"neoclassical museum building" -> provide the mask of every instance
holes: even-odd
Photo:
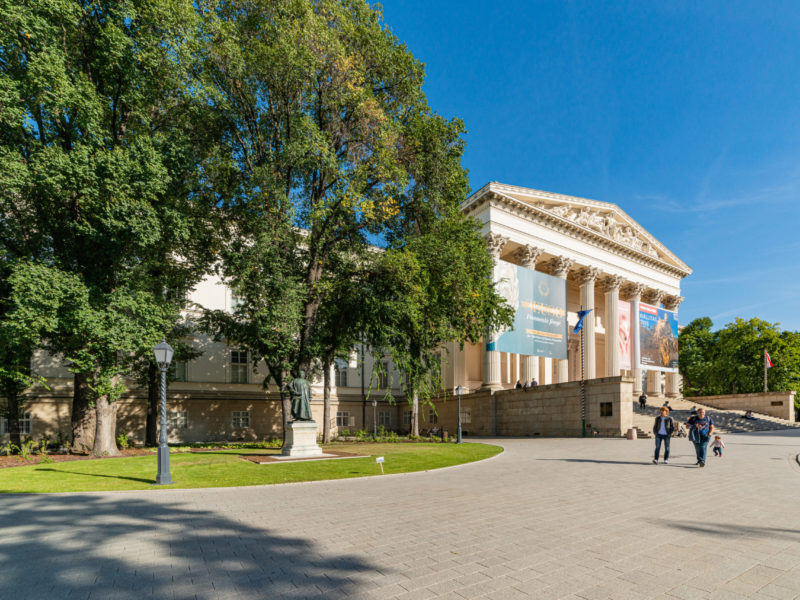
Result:
[[[443,396],[421,412],[420,429],[446,428],[454,432],[457,413],[455,390],[462,388],[462,425],[469,434],[522,435],[580,435],[581,418],[595,435],[620,435],[630,426],[631,402],[645,388],[648,396],[680,396],[680,382],[677,370],[677,312],[682,299],[679,285],[692,269],[615,204],[490,182],[463,201],[463,212],[479,221],[490,253],[494,257],[497,288],[518,311],[514,327],[504,332],[492,332],[483,343],[460,348],[452,343],[443,351]],[[175,363],[167,400],[171,441],[258,440],[280,435],[280,405],[277,393],[265,394],[262,385],[265,367],[252,367],[247,353],[197,334],[191,341],[203,354],[193,361]],[[411,413],[401,390],[400,377],[389,357],[355,347],[350,361],[337,363],[332,372],[332,424],[334,431],[372,430],[374,426],[407,432]],[[60,364],[47,355],[36,355],[33,369],[48,379],[49,391],[41,388],[29,392],[22,426],[25,434],[35,438],[69,432],[73,376]],[[146,391],[131,384],[118,409],[118,429],[140,442],[145,438]],[[238,300],[220,280],[210,275],[192,292],[190,301],[206,308],[232,310]],[[322,431],[322,377],[313,383],[312,413]],[[573,333],[580,309],[591,310],[582,321],[582,333]],[[7,434],[7,422],[0,418],[0,440]],[[382,361],[384,374],[374,374],[374,361]],[[515,384],[534,382],[536,386],[522,391]],[[587,383],[582,397],[579,384],[582,372]],[[189,311],[187,320],[197,317]]]

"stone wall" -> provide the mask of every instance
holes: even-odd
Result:
[[[462,428],[466,435],[528,436],[563,437],[580,436],[582,432],[580,381],[559,384],[545,385],[525,390],[506,390],[493,393],[484,391],[463,395],[462,400],[462,412],[471,422],[462,421]],[[591,380],[586,383],[587,397],[586,421],[588,434],[596,430],[603,437],[617,437],[625,434],[632,425],[632,404],[630,400],[633,384],[632,377],[613,377]],[[441,425],[453,436],[457,430],[457,396],[435,402]],[[603,411],[605,415],[601,417],[601,407],[604,403]]]
[[[693,397],[683,398],[689,402],[693,402],[724,410],[750,410],[754,412],[768,415],[795,422],[794,400],[796,391],[785,391],[783,392],[773,392]]]

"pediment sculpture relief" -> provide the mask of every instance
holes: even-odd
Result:
[[[569,205],[555,205],[545,206],[540,207],[559,217],[573,222],[578,225],[595,231],[619,243],[646,254],[654,258],[660,258],[655,246],[639,235],[632,226],[620,224],[615,218],[613,212],[604,212],[593,210],[587,207],[583,207],[578,210]]]

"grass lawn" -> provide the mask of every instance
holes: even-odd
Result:
[[[239,457],[244,454],[276,455],[280,453],[280,449],[236,450],[225,450],[197,453],[171,453],[172,486],[153,487],[158,464],[156,454],[149,456],[74,461],[5,468],[0,470],[0,493],[25,493],[68,492],[244,486],[369,476],[380,476],[380,467],[375,461],[375,456],[385,456],[384,469],[387,474],[435,469],[479,460],[493,456],[502,451],[500,447],[484,444],[466,443],[461,445],[434,443],[359,443],[330,445],[331,449],[370,457],[312,461],[302,461],[283,464],[256,464]]]

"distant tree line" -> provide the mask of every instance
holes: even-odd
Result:
[[[476,224],[458,210],[470,187],[462,165],[464,123],[435,114],[422,91],[424,66],[394,37],[377,10],[363,0],[164,0],[19,2],[0,0],[0,269],[0,387],[13,440],[19,441],[19,417],[24,390],[42,380],[30,369],[32,353],[42,349],[63,360],[73,374],[72,430],[75,447],[100,455],[115,455],[116,404],[132,378],[149,387],[148,441],[155,442],[156,374],[151,348],[165,336],[185,359],[193,357],[183,317],[188,292],[208,273],[217,272],[242,300],[233,314],[205,311],[200,326],[210,335],[248,350],[254,366],[263,360],[270,370],[263,389],[282,390],[285,377],[323,371],[360,341],[390,355],[405,375],[402,382],[413,407],[412,432],[416,434],[418,407],[440,389],[440,349],[445,342],[478,341],[487,329],[510,323],[512,311],[493,290],[490,259]]]
[[[800,333],[781,329],[778,323],[770,323],[757,318],[746,320],[739,318],[720,329],[712,332],[713,322],[708,316],[694,320],[682,329],[679,338],[679,360],[684,396],[695,396],[759,392],[764,390],[764,352],[768,352],[773,364],[767,371],[768,391],[788,390],[800,391]]]

